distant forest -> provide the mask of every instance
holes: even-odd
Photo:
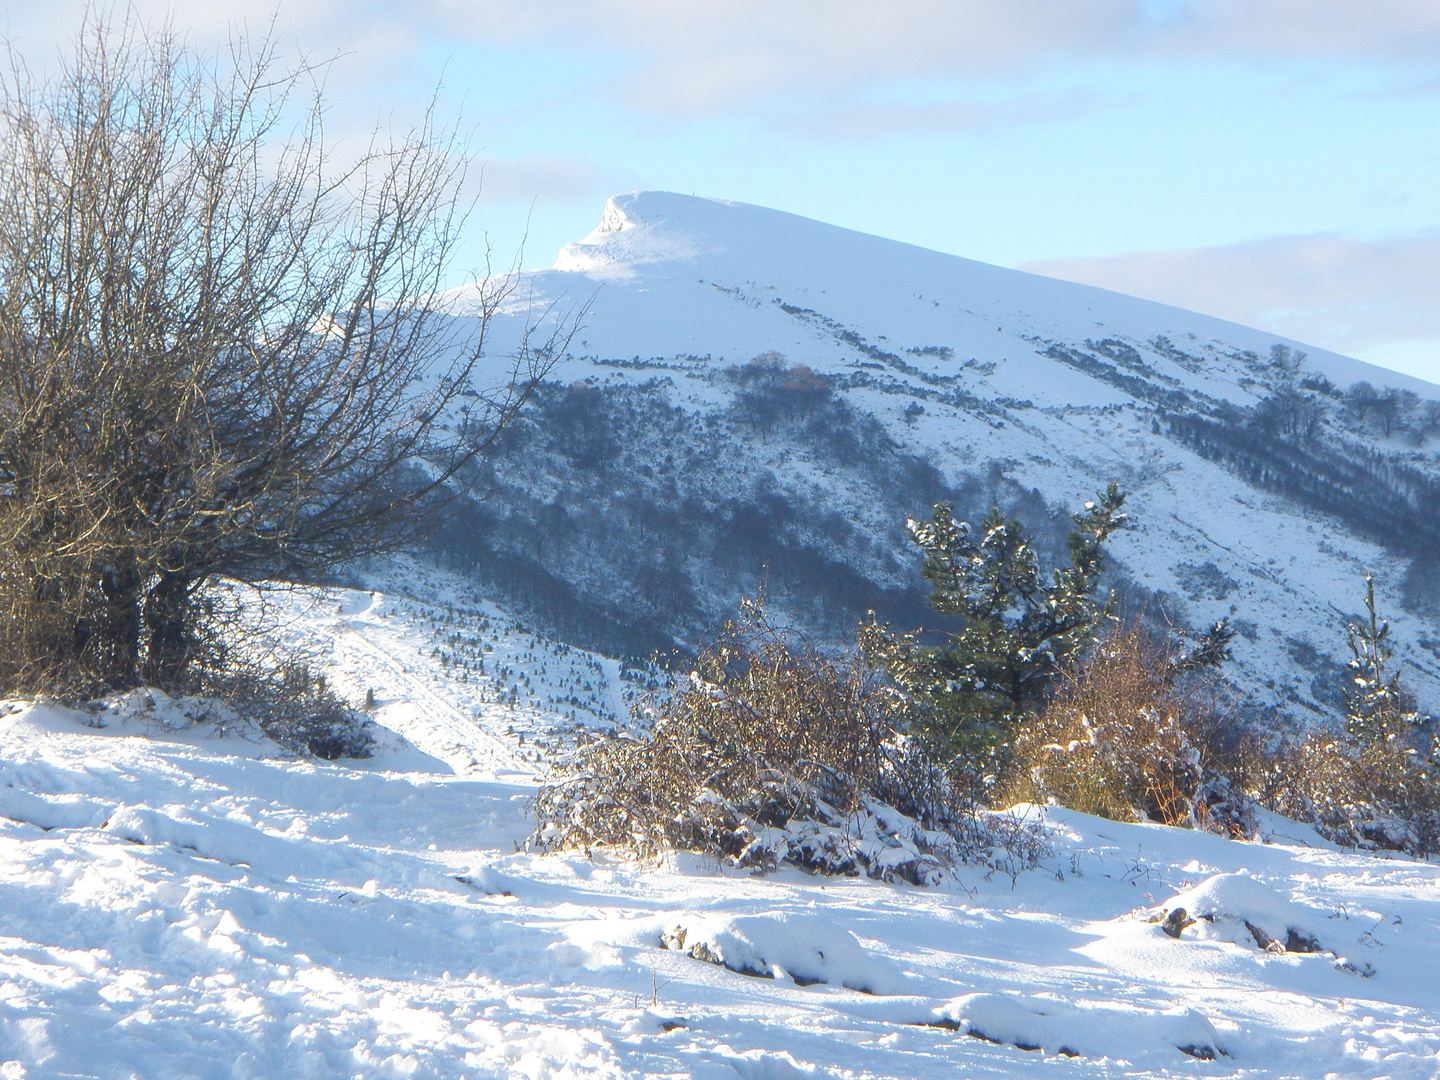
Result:
[[[1411,604],[1432,609],[1437,603],[1430,588],[1440,564],[1440,473],[1418,450],[1440,434],[1440,402],[1425,400],[1408,391],[1376,388],[1364,381],[1342,391],[1320,376],[1284,383],[1250,410],[1225,405],[1208,414],[1162,413],[1154,426],[1223,466],[1252,485],[1292,499],[1306,507],[1335,518],[1352,531],[1414,561],[1407,592]],[[1357,438],[1364,434],[1403,443],[1387,453]],[[1404,442],[1416,449],[1407,455]]]
[[[715,371],[716,405],[698,411],[672,402],[673,384],[663,376],[642,383],[542,385],[528,414],[504,433],[497,453],[468,477],[475,498],[462,501],[436,541],[443,558],[521,608],[538,624],[577,643],[630,656],[694,645],[733,612],[738,601],[762,587],[785,619],[827,641],[844,640],[867,608],[907,628],[938,623],[919,572],[920,557],[903,530],[906,513],[928,517],[935,503],[952,503],[961,517],[979,518],[995,503],[1025,521],[1049,559],[1063,556],[1067,517],[993,467],[950,483],[931,461],[898,447],[878,418],[854,406],[824,376],[771,355]]]

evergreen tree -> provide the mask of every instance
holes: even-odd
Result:
[[[1104,540],[1125,524],[1124,495],[1114,483],[1074,517],[1075,527],[1068,538],[1069,562],[1046,579],[1031,541],[1020,523],[994,508],[978,527],[955,519],[951,506],[936,505],[932,521],[908,521],[909,534],[926,554],[922,572],[933,587],[931,603],[937,610],[958,616],[962,627],[940,647],[924,647],[912,635],[894,638],[872,630],[867,644],[916,704],[915,727],[930,739],[977,764],[1000,751],[1008,742],[1015,723],[1041,706],[1048,686],[1068,662],[1075,658],[1113,608],[1113,595],[1097,598]]]
[[[1375,606],[1373,575],[1366,574],[1366,618],[1358,623],[1349,623],[1347,627],[1348,644],[1353,656],[1347,664],[1348,682],[1345,691],[1347,706],[1347,730],[1368,745],[1401,735],[1414,727],[1418,720],[1414,699],[1401,687],[1399,670],[1390,671],[1393,652],[1388,640],[1390,627],[1388,621],[1379,618]]]
[[[959,617],[961,628],[938,647],[924,645],[916,635],[894,635],[872,619],[860,628],[862,649],[873,662],[884,666],[909,703],[908,727],[961,768],[951,776],[980,782],[976,795],[1005,771],[1018,726],[1041,711],[1060,676],[1073,672],[1083,653],[1101,637],[1102,624],[1112,621],[1114,594],[1098,595],[1105,541],[1128,522],[1123,494],[1113,482],[1077,515],[1068,538],[1069,560],[1045,577],[1033,546],[1020,523],[994,508],[977,528],[955,518],[951,506],[936,505],[932,521],[907,523],[911,536],[926,554],[922,572],[932,586],[931,606]],[[1234,632],[1222,618],[1189,649],[1169,651],[1165,670],[1155,675],[1168,688],[1188,674],[1228,661]]]

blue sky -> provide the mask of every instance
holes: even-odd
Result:
[[[363,133],[379,118],[416,116],[439,83],[445,111],[461,111],[486,175],[468,264],[479,262],[481,227],[504,262],[525,237],[525,266],[548,266],[558,248],[596,225],[605,197],[619,190],[659,188],[747,201],[993,263],[1100,284],[1257,325],[1440,381],[1440,3],[1435,0],[798,0],[531,0],[523,5],[492,0],[286,0],[278,6],[277,31],[292,51],[335,58],[327,80],[333,130]],[[11,39],[28,57],[52,55],[84,10],[79,0],[3,0]],[[220,40],[239,22],[263,28],[274,0],[191,1],[171,16],[198,44]],[[141,17],[164,17],[166,4],[139,0]]]

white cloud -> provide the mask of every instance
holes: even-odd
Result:
[[[574,45],[589,42],[626,52],[635,62],[624,86],[633,105],[658,110],[701,110],[760,97],[779,88],[822,95],[850,90],[879,80],[997,73],[1054,54],[1104,48],[1105,41],[1124,34],[1131,0],[889,0],[884,4],[851,0],[737,0],[677,3],[672,0],[542,0],[518,5],[502,0],[434,0],[436,14],[453,31],[518,40],[551,40]]]
[[[1440,61],[1440,3],[1435,0],[885,0],[697,0],[429,0],[429,16],[449,31],[491,40],[553,41],[623,50],[635,61],[626,85],[632,103],[656,110],[704,110],[760,97],[781,88],[802,93],[842,94],[877,81],[926,78],[959,79],[1024,72],[1061,57],[1125,58],[1192,54],[1254,57],[1336,55]]]
[[[1429,379],[1440,373],[1440,259],[1440,229],[1395,238],[1367,241],[1332,235],[1277,237],[1228,246],[1125,254],[1108,257],[1041,260],[1023,265],[1022,269],[1156,300],[1272,331],[1316,345],[1367,358],[1415,353],[1428,342],[1435,358]]]
[[[1175,47],[1209,51],[1265,54],[1371,56],[1435,60],[1440,57],[1440,4],[1433,0],[1196,0],[1186,5],[1186,18],[1159,36],[1173,40]]]
[[[1062,57],[1127,59],[1148,56],[1359,56],[1440,62],[1440,0],[884,0],[387,0],[287,0],[278,7],[280,31],[319,56],[361,48],[369,56],[415,52],[421,43],[448,39],[590,48],[622,59],[629,67],[618,88],[632,105],[651,112],[689,112],[762,104],[778,90],[819,99],[845,99],[870,86],[898,80],[956,80],[1027,72]],[[147,20],[172,15],[178,25],[204,40],[219,40],[238,24],[262,29],[277,10],[275,0],[194,0],[180,8],[170,0],[133,0],[134,11]],[[12,36],[48,47],[70,35],[86,0],[1,0]]]
[[[610,195],[617,181],[595,163],[581,159],[529,156],[513,159],[486,157],[481,154],[474,172],[479,181],[479,198],[482,203],[511,202],[561,202],[596,201]]]

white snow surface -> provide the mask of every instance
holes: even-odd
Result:
[[[286,758],[239,714],[224,715],[141,692],[98,712],[16,701],[0,709],[0,1078],[169,1077],[845,1078],[1176,1077],[1435,1077],[1440,1062],[1440,867],[1299,842],[1247,843],[1161,827],[1110,822],[1054,808],[1017,808],[1049,837],[1040,868],[1009,874],[969,866],[931,889],[781,872],[767,877],[729,876],[699,857],[642,865],[597,853],[541,856],[524,851],[528,804],[549,758],[576,728],[611,723],[623,701],[602,660],[529,635],[492,604],[418,588],[418,598],[370,592],[289,593],[276,600],[278,633],[308,645],[347,694],[375,693],[381,750],[373,760],[330,764]],[[1166,936],[1153,913],[1176,902],[1287,920],[1302,912],[1329,952],[1267,953],[1246,942]],[[661,946],[677,925],[773,976],[757,979]],[[487,673],[455,642],[481,642]],[[1207,1062],[1180,1048],[1215,1050]]]

